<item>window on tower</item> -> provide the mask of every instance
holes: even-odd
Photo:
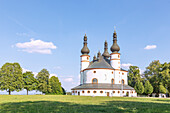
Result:
[[[97,84],[98,82],[99,81],[95,78],[93,78],[92,81],[93,84]]]
[[[111,79],[111,83],[114,84],[114,79]]]
[[[122,79],[122,84],[124,84],[124,79]]]

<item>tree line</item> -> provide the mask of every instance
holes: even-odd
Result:
[[[134,88],[138,94],[144,94],[148,95],[154,93],[158,96],[158,94],[162,93],[166,94],[170,93],[170,62],[168,63],[164,62],[166,63],[161,64],[158,59],[154,61],[152,61],[146,68],[146,69],[143,74],[140,74],[140,72],[139,67],[135,66],[130,66],[128,72],[128,84]]]
[[[28,90],[27,91],[27,96],[28,94],[28,92],[33,90],[37,90],[43,93],[48,94],[64,94],[66,93],[63,87],[61,87],[61,83],[58,78],[59,77],[51,76],[53,77],[49,78],[50,75],[47,69],[42,69],[34,78],[34,74],[30,71],[22,72],[22,68],[19,63],[5,63],[0,69],[0,90],[6,90],[9,94],[10,95],[12,91],[20,91],[24,89]]]

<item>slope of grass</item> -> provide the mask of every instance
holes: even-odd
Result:
[[[120,112],[131,113],[135,112],[144,113],[170,113],[170,99],[149,98],[138,98],[118,97],[90,97],[76,96],[56,95],[28,95],[30,96],[24,95],[0,95],[0,112],[19,113],[50,113],[57,112],[62,113],[60,112],[69,113],[86,113],[90,112],[97,113],[104,112],[113,113]]]

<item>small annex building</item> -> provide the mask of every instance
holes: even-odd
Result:
[[[92,61],[90,61],[90,57],[89,55],[90,51],[88,47],[87,46],[87,37],[85,33],[84,40],[84,45],[82,49],[81,50],[82,55],[80,57],[81,61],[80,80],[80,85],[77,86],[71,89],[72,91],[72,95],[89,96],[123,96],[136,97],[137,95],[136,91],[131,87],[128,85],[128,81],[127,76],[128,71],[125,70],[121,68],[120,61],[120,54],[119,52],[120,48],[117,43],[117,35],[116,31],[114,31],[113,36],[113,43],[110,49],[111,51],[111,55],[108,51],[108,45],[107,41],[105,41],[104,46],[104,51],[102,55],[101,54],[99,51],[96,58],[96,56],[94,56]]]

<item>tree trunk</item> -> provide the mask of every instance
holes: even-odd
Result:
[[[11,91],[9,89],[9,95],[11,95]]]
[[[28,94],[28,88],[27,90],[27,96]]]

